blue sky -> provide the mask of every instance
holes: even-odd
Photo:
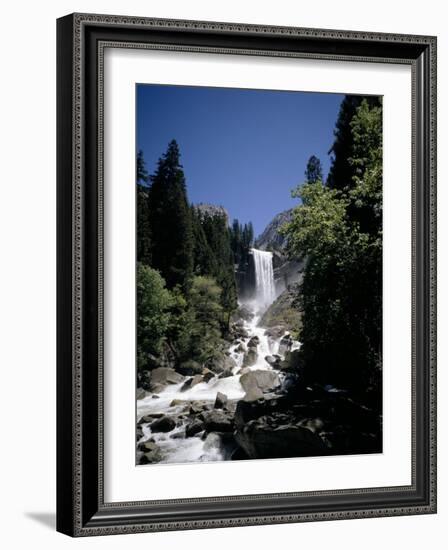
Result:
[[[170,140],[174,138],[178,142],[187,183],[188,196],[191,203],[205,202],[225,206],[231,219],[237,218],[243,223],[253,221],[256,236],[260,234],[269,221],[278,213],[297,204],[297,199],[291,199],[291,190],[303,181],[307,160],[313,154],[320,157],[326,177],[330,163],[328,153],[333,141],[333,132],[340,104],[344,96],[339,94],[230,89],[223,88],[146,85],[137,85],[137,148],[142,150],[148,171],[154,173],[159,158],[165,151]]]

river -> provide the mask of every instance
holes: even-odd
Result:
[[[169,463],[177,463],[207,461],[217,461],[229,459],[223,453],[220,438],[216,433],[209,433],[204,437],[185,437],[185,428],[190,420],[189,415],[184,413],[189,404],[196,402],[208,403],[212,409],[219,391],[225,395],[230,403],[235,403],[246,395],[240,381],[242,372],[261,370],[274,370],[264,357],[277,355],[283,360],[283,354],[279,353],[280,339],[266,335],[266,329],[258,324],[263,313],[276,298],[274,276],[271,252],[252,249],[254,260],[256,280],[256,292],[253,300],[242,305],[254,315],[250,320],[238,320],[247,336],[239,338],[238,342],[229,346],[228,352],[235,362],[231,376],[223,378],[215,376],[207,382],[200,382],[190,389],[180,391],[185,381],[175,384],[169,385],[154,398],[150,393],[143,399],[137,401],[137,421],[147,415],[158,415],[171,416],[176,419],[176,428],[166,433],[152,432],[149,423],[141,424],[143,434],[137,443],[152,440],[161,451],[162,459],[158,462]],[[246,345],[254,337],[258,338],[256,363],[243,367]],[[297,349],[300,344],[294,341],[291,349]]]

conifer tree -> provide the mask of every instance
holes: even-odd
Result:
[[[160,271],[166,281],[168,289],[179,285],[184,289],[188,288],[193,272],[193,236],[191,214],[187,198],[185,178],[180,159],[179,147],[176,141],[172,140],[169,144],[166,153],[159,159],[156,172],[151,178],[151,184],[149,192],[152,267]]]
[[[309,158],[305,172],[306,183],[315,183],[323,180],[322,167],[320,159],[313,155]]]
[[[137,261],[145,265],[150,265],[151,259],[151,233],[149,215],[149,192],[148,188],[149,176],[146,167],[142,151],[139,150],[136,161],[136,207],[137,211],[136,220],[136,245]]]
[[[331,188],[341,190],[352,187],[353,179],[355,172],[354,166],[350,163],[349,158],[353,157],[353,135],[351,127],[351,122],[363,100],[366,102],[369,108],[380,106],[380,98],[376,96],[368,96],[346,95],[343,100],[340,107],[334,133],[335,139],[329,153],[332,154],[332,163],[327,180],[327,185]]]

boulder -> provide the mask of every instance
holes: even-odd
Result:
[[[216,374],[221,374],[224,370],[232,369],[236,366],[236,362],[233,358],[226,355],[220,355],[213,358],[209,358],[206,362],[206,367],[211,371]]]
[[[206,368],[202,370],[203,381],[204,383],[208,383],[209,381],[215,377],[215,374],[210,370]]]
[[[196,385],[202,382],[203,382],[203,377],[201,374],[197,374],[190,378],[185,381],[180,390],[182,392],[184,392],[192,388]]]
[[[242,343],[239,343],[237,347],[235,348],[235,352],[240,353],[245,353],[247,350],[246,346]]]
[[[248,348],[257,348],[257,347],[260,342],[259,337],[257,336],[253,336],[249,341],[247,345]]]
[[[258,355],[256,349],[257,348],[249,348],[243,359],[243,367],[249,367],[255,365],[257,361]]]
[[[142,416],[138,422],[138,424],[145,424],[150,423],[156,419],[164,416],[164,413],[160,413],[154,412],[155,413],[150,413],[146,415]]]
[[[158,448],[157,444],[151,439],[139,443],[138,448],[141,451],[145,452],[149,452],[154,450]]]
[[[251,396],[258,395],[261,393],[273,390],[279,386],[280,386],[280,380],[276,372],[269,370],[254,370],[243,374],[240,378],[240,382],[244,390]]]
[[[207,403],[203,401],[192,401],[190,405],[189,411],[192,415],[200,413],[207,408]]]
[[[240,430],[237,431],[235,436],[236,440],[249,458],[257,459],[270,458],[280,458],[310,456],[316,456],[328,454],[329,449],[322,438],[309,429],[299,426],[291,424],[287,424],[273,427],[262,419],[250,422]]]
[[[259,388],[255,387],[250,389],[246,392],[246,393],[244,397],[244,401],[251,402],[256,401],[263,398],[263,393]]]
[[[162,453],[159,447],[156,447],[156,448],[143,454],[140,459],[140,463],[141,465],[160,462],[163,458]]]
[[[176,425],[175,421],[172,417],[168,416],[164,416],[155,420],[150,424],[150,428],[152,432],[169,432],[174,429]]]
[[[233,369],[227,369],[223,371],[223,372],[217,377],[221,379],[226,378],[233,376]]]
[[[291,335],[287,332],[282,338],[279,343],[279,347],[278,352],[280,355],[284,355],[291,350],[293,342]]]
[[[229,432],[233,431],[233,419],[231,415],[227,414],[221,409],[214,409],[216,410],[202,412],[202,416],[204,423],[206,432]]]
[[[160,397],[159,395],[155,394],[154,394],[150,397],[153,399],[159,399]]]
[[[161,391],[168,385],[173,384],[177,384],[183,381],[184,377],[173,369],[166,367],[161,367],[151,371],[150,382],[150,387],[151,391],[157,393]]]
[[[144,399],[146,396],[147,395],[145,390],[142,388],[137,388],[136,393],[136,399],[139,400]]]
[[[144,435],[141,426],[137,426],[136,431],[136,441],[139,441],[143,436]]]
[[[265,360],[268,364],[274,368],[279,368],[279,366],[280,360],[278,356],[268,355],[269,356],[265,356]]]
[[[266,329],[264,334],[269,338],[273,340],[277,340],[282,337],[286,330],[284,326],[282,325],[275,325],[277,326],[273,326]]]
[[[279,362],[278,367],[280,369],[283,371],[292,372],[298,372],[300,365],[300,350],[295,350],[293,351],[287,351],[284,356],[284,360]]]
[[[248,338],[249,334],[247,330],[244,326],[244,325],[243,321],[238,321],[232,325],[230,330],[232,335],[235,339],[242,338]]]
[[[227,404],[228,399],[226,395],[218,391],[216,397],[214,405],[215,410],[216,409],[224,409]]]
[[[192,437],[204,430],[204,423],[199,419],[194,419],[193,421],[189,423],[186,427],[185,432],[186,437]]]

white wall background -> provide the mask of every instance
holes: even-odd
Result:
[[[448,386],[447,360],[447,249],[448,217],[444,213],[448,199],[445,153],[447,149],[448,39],[443,2],[438,0],[392,2],[388,0],[365,2],[353,0],[302,2],[282,0],[228,0],[217,3],[204,0],[126,0],[85,0],[38,3],[27,1],[6,3],[2,9],[0,111],[1,152],[0,223],[1,254],[0,283],[0,359],[2,382],[0,386],[1,456],[0,479],[1,541],[4,548],[67,548],[76,545],[85,548],[140,548],[147,545],[153,548],[243,548],[248,545],[265,549],[281,544],[316,548],[375,549],[399,546],[407,549],[444,548],[448,515],[448,452],[445,422],[448,418],[448,403],[443,394]],[[54,532],[55,495],[55,99],[55,18],[75,11],[285,25],[438,35],[439,43],[439,351],[439,515],[259,527],[135,535],[73,540]]]

